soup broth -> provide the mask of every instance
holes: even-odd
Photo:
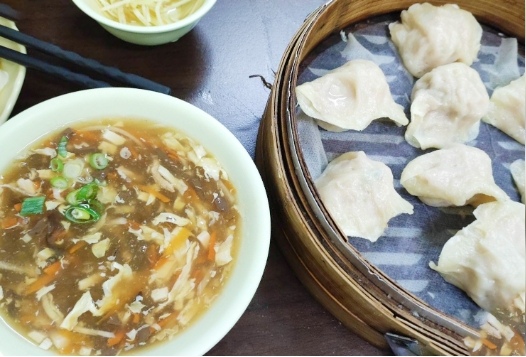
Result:
[[[66,129],[47,138],[28,151],[0,177],[0,310],[9,324],[40,347],[64,354],[113,355],[140,348],[169,339],[186,327],[207,309],[220,292],[231,271],[239,242],[240,215],[237,210],[235,189],[217,160],[198,143],[178,132],[137,120],[120,121],[108,119]]]

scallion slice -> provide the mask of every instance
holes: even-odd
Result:
[[[57,176],[50,179],[50,184],[51,182],[52,187],[63,190],[69,187],[69,183],[67,179],[61,176]]]
[[[20,215],[25,216],[27,216],[37,214],[42,214],[43,212],[44,204],[46,197],[44,196],[37,196],[35,197],[28,197],[23,200],[21,208]]]
[[[101,186],[107,186],[107,182],[106,181],[102,181],[97,178],[94,178],[93,183],[100,187]]]
[[[100,214],[98,215],[102,215],[102,213],[104,210],[104,206],[101,202],[96,199],[94,199],[89,202],[89,204],[90,208],[94,210]]]
[[[79,189],[69,192],[66,197],[67,202],[72,205],[77,205],[81,203],[91,202],[97,195],[98,191],[98,185],[94,182],[92,182],[83,186]]]
[[[94,183],[89,183],[80,188],[77,192],[76,197],[78,201],[88,201],[96,197],[98,190],[98,186]]]
[[[97,211],[93,209],[87,204],[81,204],[76,206],[70,206],[65,210],[64,215],[68,220],[74,223],[89,223],[94,222],[99,220],[101,216]]]
[[[56,157],[50,161],[50,169],[55,172],[59,172],[59,173],[63,171],[64,166],[63,162],[60,158]]]
[[[106,155],[102,153],[92,153],[94,154],[90,154],[88,159],[90,166],[94,168],[94,169],[98,169],[100,170],[106,168],[108,165],[108,159]]]
[[[80,203],[80,202],[77,198],[77,194],[78,190],[74,190],[74,191],[69,192],[66,197],[66,201],[70,204],[72,205],[76,205]]]
[[[75,160],[71,160],[67,161],[64,165],[63,174],[66,178],[68,178],[76,180],[80,175],[81,177],[84,167],[84,161],[79,159],[73,159]]]
[[[66,146],[68,142],[68,140],[67,136],[62,136],[58,144],[58,148],[57,149],[58,155],[62,157],[66,157],[67,155],[67,151]]]

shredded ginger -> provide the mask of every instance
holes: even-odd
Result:
[[[181,20],[193,13],[201,6],[204,0],[98,0],[103,14],[112,19],[124,24],[146,26],[156,26],[170,24]]]

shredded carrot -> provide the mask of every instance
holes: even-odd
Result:
[[[171,199],[161,193],[155,189],[149,186],[143,185],[137,185],[138,188],[143,191],[147,193],[151,194],[161,201],[165,203],[168,203],[170,200]]]
[[[170,241],[170,242],[163,253],[164,256],[170,256],[172,255],[174,251],[181,247],[191,234],[190,230],[184,227],[181,227],[178,231],[176,235],[174,235]]]
[[[525,346],[525,342],[520,333],[518,332],[514,329],[514,336],[510,339],[511,344],[515,346],[517,350],[524,351]]]
[[[25,292],[26,295],[28,295],[36,292],[47,285],[55,279],[55,276],[46,274],[43,274],[36,280],[28,286]]]
[[[2,221],[2,225],[1,225],[3,229],[8,229],[14,227],[18,224],[18,218],[15,216],[11,216],[4,218]]]
[[[151,267],[154,267],[159,260],[160,257],[157,246],[153,244],[149,244],[146,250],[146,255]]]
[[[210,235],[209,245],[208,256],[208,260],[213,261],[215,260],[215,253],[216,233],[214,230]]]
[[[80,240],[68,249],[68,253],[72,254],[76,252],[80,249],[86,246],[87,242],[83,240]]]
[[[124,330],[120,330],[116,332],[115,331],[115,336],[108,339],[107,342],[107,346],[109,347],[114,346],[120,343],[124,338],[126,334]]]
[[[161,259],[158,259],[153,268],[154,270],[158,270],[171,259],[169,256],[164,256],[164,255],[159,258]]]
[[[488,340],[489,339],[484,338],[483,340],[482,338],[482,343],[487,347],[492,350],[496,349],[498,347],[495,344]]]
[[[178,232],[174,235],[166,248],[163,252],[161,256],[155,263],[153,269],[158,271],[165,264],[172,259],[171,257],[174,251],[180,248],[188,238],[192,234],[190,230],[184,227],[181,227]]]
[[[20,212],[22,207],[22,203],[18,202],[20,203],[16,203],[14,206],[14,209],[18,212]]]
[[[25,291],[25,294],[28,295],[36,292],[47,285],[55,279],[57,274],[61,270],[61,265],[60,261],[56,261],[43,269],[44,273],[35,280],[35,281],[28,285]]]
[[[43,270],[45,274],[55,276],[61,268],[61,262],[59,261],[57,261],[45,267]]]
[[[134,324],[138,324],[140,322],[141,316],[139,313],[134,313],[133,316],[132,321]]]
[[[180,161],[179,155],[173,150],[166,148],[165,151],[168,157],[173,160],[176,161]]]

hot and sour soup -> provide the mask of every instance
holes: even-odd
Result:
[[[169,339],[185,327],[208,307],[221,290],[232,267],[238,241],[240,217],[236,207],[235,189],[217,160],[198,143],[178,132],[137,120],[103,120],[60,131],[31,149],[0,177],[0,312],[13,327],[41,347],[66,354],[115,354]]]

